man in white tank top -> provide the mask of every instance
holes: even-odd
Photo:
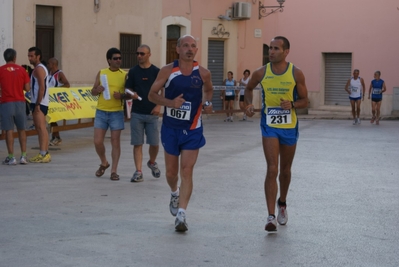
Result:
[[[30,162],[35,163],[47,163],[51,161],[51,157],[48,152],[49,138],[46,126],[46,117],[48,110],[49,99],[48,82],[48,72],[46,67],[41,63],[42,57],[42,53],[40,49],[36,47],[31,47],[28,51],[28,57],[29,61],[34,67],[31,78],[31,107],[35,128],[37,132],[39,141],[39,146],[40,150],[39,154],[29,159]]]
[[[49,79],[49,88],[54,87],[62,87],[69,88],[70,84],[65,75],[63,71],[58,68],[58,60],[55,58],[50,58],[47,65],[49,72],[50,70]],[[61,144],[62,140],[58,131],[54,131],[52,127],[52,135],[51,140],[49,144],[51,146],[57,146]],[[54,122],[50,123],[50,127],[58,126],[57,122]]]
[[[359,77],[359,71],[360,70],[356,69],[353,72],[353,77],[348,80],[346,84],[345,89],[349,95],[349,97],[352,109],[352,115],[354,120],[353,125],[360,124],[360,109],[361,101],[364,100],[365,90],[365,86],[363,78]]]

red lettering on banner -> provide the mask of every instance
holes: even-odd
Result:
[[[77,100],[75,98],[73,101],[69,103],[59,102],[59,103],[65,107],[67,111],[71,111],[73,115],[74,114],[75,115],[76,114],[72,111],[79,109],[83,109],[82,108],[81,104],[80,106]]]

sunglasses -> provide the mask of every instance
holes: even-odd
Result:
[[[122,57],[113,57],[112,59],[116,61],[117,60],[122,60]]]
[[[147,53],[141,52],[136,52],[137,57],[138,55],[143,56]]]

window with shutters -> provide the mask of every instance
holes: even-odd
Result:
[[[137,48],[141,45],[141,35],[129,34],[120,34],[120,48],[122,59],[122,63],[121,68],[128,69],[138,64],[137,58],[136,55]]]

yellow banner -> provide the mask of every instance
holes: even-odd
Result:
[[[71,120],[89,118],[94,118],[97,105],[98,96],[93,96],[91,93],[91,87],[74,87],[66,88],[59,87],[55,88],[49,88],[49,107],[47,117],[47,122],[49,123],[58,121],[63,120]]]

